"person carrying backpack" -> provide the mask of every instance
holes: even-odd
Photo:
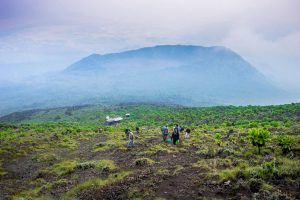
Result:
[[[128,136],[129,137],[129,141],[128,146],[130,148],[134,146],[134,135],[130,130]]]
[[[180,129],[177,123],[173,130],[172,138],[173,140],[173,144],[175,145],[179,143],[179,135]]]
[[[163,128],[162,126],[161,132],[162,130],[163,141],[166,142],[168,138],[168,126],[164,126]]]

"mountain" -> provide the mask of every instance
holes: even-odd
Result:
[[[227,48],[218,46],[212,47],[207,47],[187,45],[162,45],[103,55],[93,54],[74,63],[61,72],[43,77],[39,77],[35,80],[30,80],[24,85],[15,86],[15,89],[0,88],[4,95],[0,96],[0,115],[16,110],[75,105],[90,104],[104,104],[133,103],[166,103],[193,106],[224,105],[264,104],[283,103],[284,93],[271,84],[264,76],[238,54]]]
[[[212,67],[216,67],[219,69],[229,67],[233,70],[254,69],[251,65],[242,59],[239,55],[224,47],[207,47],[187,45],[160,45],[162,46],[149,47],[118,53],[107,54],[105,55],[93,54],[73,64],[66,69],[65,72],[83,72],[90,71],[97,72],[111,69],[114,70],[141,70],[145,71],[150,70],[150,71],[177,67],[193,66],[203,70]]]
[[[267,79],[252,66],[240,56],[236,53],[224,47],[207,47],[187,45],[163,45],[116,53],[103,55],[93,54],[69,66],[64,72],[66,74],[80,75],[87,74],[96,74],[99,76],[104,75],[115,80],[113,84],[120,92],[125,91],[135,94],[142,92],[149,95],[159,93],[169,95],[179,94],[194,101],[205,102],[209,101],[218,104],[223,104],[263,103],[263,98],[267,98],[271,99],[273,95],[277,96],[279,92]]]

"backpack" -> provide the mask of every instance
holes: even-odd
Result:
[[[174,129],[174,133],[176,136],[179,132],[178,127],[175,127]]]
[[[168,134],[168,129],[166,127],[163,131],[164,134]]]
[[[133,135],[134,134],[130,133],[129,138],[131,140],[133,140]]]

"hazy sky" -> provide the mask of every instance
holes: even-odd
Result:
[[[283,85],[300,89],[300,0],[180,0],[0,0],[0,81],[14,81],[26,76],[33,75],[43,72],[59,70],[64,68],[81,58],[93,53],[98,53],[102,54],[147,46],[162,44],[189,44],[209,46],[222,45],[232,49],[241,55],[261,71]]]

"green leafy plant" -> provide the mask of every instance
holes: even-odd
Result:
[[[260,128],[253,128],[248,131],[248,136],[253,146],[257,146],[258,148],[258,152],[260,155],[261,151],[261,147],[265,146],[266,143],[270,137],[270,132],[267,130]]]
[[[262,163],[262,165],[256,169],[256,170],[253,175],[254,175],[259,178],[261,178],[265,180],[269,179],[273,175],[276,170],[275,165],[275,161],[273,160],[274,161],[266,162]]]
[[[262,164],[262,169],[263,169],[261,173],[263,173],[260,175],[264,178],[272,176],[276,169],[275,166],[275,161],[270,161],[272,162],[266,162]]]
[[[220,133],[216,133],[215,136],[215,143],[220,146],[221,145],[221,141],[222,137]]]
[[[289,152],[290,152],[292,147],[295,142],[293,138],[289,136],[279,136],[278,139],[278,144],[281,148],[284,155],[285,154]]]

